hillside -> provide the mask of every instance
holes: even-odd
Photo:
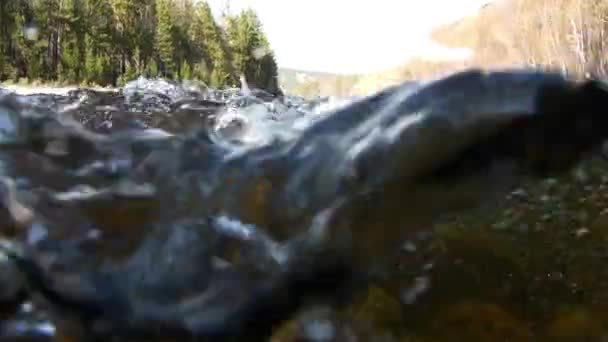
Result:
[[[319,95],[324,96],[334,95],[337,96],[346,96],[353,95],[351,91],[354,85],[361,75],[346,75],[293,69],[285,68],[280,68],[278,73],[279,75],[279,83],[282,89],[288,93],[307,97],[311,97]]]
[[[400,67],[373,74],[354,76],[346,79],[335,76],[318,76],[310,82],[298,85],[299,89],[303,89],[309,93],[314,93],[311,89],[324,88],[321,92],[342,93],[346,90],[353,94],[366,94],[392,84],[407,80],[434,77],[469,67],[500,68],[514,66],[530,66],[557,70],[575,77],[584,77],[588,76],[605,77],[608,70],[608,40],[604,37],[608,36],[608,0],[494,0],[474,14],[433,30],[431,37],[440,44],[450,47],[459,47],[470,48],[474,53],[472,58],[462,61],[447,61],[441,62],[417,59],[407,61]],[[320,81],[321,87],[314,83]]]
[[[287,89],[292,89],[296,87],[300,84],[307,81],[314,79],[320,80],[326,78],[330,77],[335,76],[334,74],[321,72],[309,71],[295,69],[285,68],[279,68],[279,82],[281,86]]]
[[[513,65],[527,65],[552,68],[580,76],[586,73],[605,76],[608,60],[605,58],[608,46],[605,38],[608,27],[608,0],[497,0],[483,8],[476,14],[434,30],[432,37],[438,42],[448,46],[468,47],[475,51],[475,57],[470,61],[471,65],[490,67]]]
[[[432,33],[432,38],[441,44],[451,47],[466,47],[471,49],[476,53],[470,64],[491,67],[518,64],[524,61],[524,54],[521,50],[523,42],[517,40],[525,34],[526,28],[524,21],[528,21],[532,13],[525,13],[526,7],[523,0],[501,0],[489,4],[480,9],[476,14],[461,19],[456,22],[438,28]]]
[[[432,39],[445,46],[470,48],[475,53],[469,60],[439,62],[420,59],[413,59],[404,63],[401,67],[374,74],[359,77],[355,89],[364,92],[374,91],[387,85],[407,80],[435,77],[469,67],[498,68],[517,66],[529,66],[559,70],[575,77],[590,76],[605,77],[608,69],[608,41],[605,37],[608,33],[608,0],[495,0],[481,8],[477,13],[437,28],[432,33]]]

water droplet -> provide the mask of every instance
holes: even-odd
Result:
[[[12,142],[16,139],[18,131],[18,126],[17,121],[14,114],[8,109],[0,107],[0,138],[1,142]]]
[[[425,293],[430,287],[430,279],[427,277],[418,277],[414,280],[414,284],[409,288],[403,291],[402,298],[402,302],[407,305],[413,304],[421,294]]]
[[[314,320],[309,322],[305,325],[305,334],[313,341],[328,341],[332,340],[335,334],[335,329],[331,322],[325,321]]]
[[[553,178],[548,178],[545,182],[547,186],[551,187],[552,186],[556,185],[557,183],[557,179]]]
[[[26,302],[21,305],[21,310],[25,313],[30,313],[32,312],[34,307],[33,306],[31,302]]]
[[[46,227],[38,223],[34,223],[31,227],[28,232],[27,242],[31,245],[35,245],[44,240],[47,238],[48,234]]]
[[[38,331],[39,331],[48,335],[54,335],[55,333],[55,326],[50,323],[46,322],[38,325]]]
[[[579,167],[580,168],[577,168],[573,171],[575,179],[580,182],[583,183],[588,181],[588,176],[587,172],[583,169]]]
[[[38,39],[38,36],[39,32],[37,27],[32,25],[33,26],[25,26],[23,32],[24,30],[24,37],[28,40],[34,41]]]
[[[515,190],[511,193],[512,196],[517,197],[525,197],[527,196],[527,192],[524,189],[520,188]]]
[[[413,243],[410,241],[406,241],[403,245],[402,247],[403,251],[409,252],[412,253],[416,251],[417,250],[417,246]]]
[[[93,229],[87,232],[87,238],[93,240],[97,240],[101,238],[102,234],[103,233],[99,230],[97,229]]]
[[[589,229],[583,227],[577,230],[576,230],[575,234],[577,238],[580,238],[590,233]]]
[[[558,271],[559,272],[552,272],[547,274],[547,278],[552,281],[558,281],[563,279],[564,278],[564,274],[563,273]]]

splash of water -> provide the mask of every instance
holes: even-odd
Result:
[[[53,306],[52,321],[71,321],[90,337],[186,337],[267,336],[276,322],[288,318],[310,296],[329,303],[361,274],[365,277],[393,251],[398,251],[406,238],[427,228],[439,215],[474,207],[499,193],[505,193],[524,177],[541,177],[568,170],[607,137],[608,118],[596,109],[608,102],[606,91],[597,82],[573,83],[556,74],[528,71],[479,72],[468,71],[423,84],[395,86],[362,99],[307,101],[294,97],[265,99],[266,93],[245,87],[223,91],[162,80],[136,79],[117,92],[99,92],[81,89],[64,96],[0,97],[2,175],[6,180],[0,190],[3,235],[10,237],[18,252],[2,247],[30,286]],[[406,303],[414,300],[429,285],[423,282],[404,295]],[[328,329],[315,327],[315,335]]]

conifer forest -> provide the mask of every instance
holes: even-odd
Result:
[[[65,84],[85,84],[103,86],[119,86],[138,76],[199,80],[218,88],[238,85],[239,77],[244,76],[250,84],[272,91],[278,89],[276,61],[257,14],[249,9],[236,14],[224,12],[215,18],[209,4],[203,1],[181,0],[1,0],[0,5],[0,81],[55,82]]]

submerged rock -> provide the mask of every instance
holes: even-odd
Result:
[[[185,114],[185,101],[193,92],[171,82],[139,80],[123,89],[123,95],[105,95],[125,108],[112,113],[112,118],[129,117],[121,129],[103,131],[87,129],[76,123],[88,106],[68,111],[15,100],[10,94],[0,99],[0,116],[9,124],[0,146],[3,177],[24,180],[21,190],[30,196],[5,198],[3,205],[16,201],[32,212],[26,221],[9,209],[7,221],[21,224],[15,239],[22,247],[20,252],[6,251],[35,296],[49,311],[50,318],[61,335],[89,339],[245,338],[265,341],[275,326],[291,317],[305,305],[345,303],[392,256],[400,251],[403,242],[426,230],[442,216],[490,204],[500,194],[508,195],[525,179],[543,179],[568,172],[608,137],[608,118],[602,109],[608,102],[608,92],[597,82],[574,83],[555,74],[532,71],[483,72],[471,70],[421,85],[404,84],[342,106],[316,120],[319,114],[299,108],[311,125],[298,129],[292,115],[270,115],[265,102],[254,94],[227,94],[234,102],[214,94],[213,104],[195,98]],[[243,119],[239,127],[223,125],[227,112]],[[149,131],[157,124],[172,132]],[[128,123],[146,118],[144,126]]]
[[[437,317],[435,322],[436,326],[435,330],[438,337],[448,338],[454,341],[478,341],[482,342],[499,341],[533,341],[532,337],[524,323],[520,320],[513,316],[503,308],[491,304],[474,302],[459,303],[447,308]],[[458,334],[454,334],[457,330]]]
[[[0,316],[2,319],[6,319],[14,315],[20,305],[27,298],[25,284],[18,269],[15,264],[10,261],[6,255],[0,253]]]

